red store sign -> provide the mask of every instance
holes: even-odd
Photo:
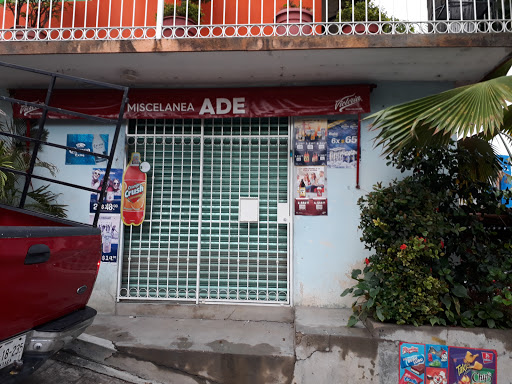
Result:
[[[373,85],[347,85],[345,86],[241,88],[183,89],[129,89],[129,102],[126,107],[124,117],[128,119],[138,119],[151,118],[155,119],[245,117],[297,116],[355,114],[370,112],[370,93]],[[100,117],[117,119],[122,96],[119,91],[86,89],[88,90],[53,90],[49,106]],[[46,90],[14,90],[13,98],[29,102],[42,104],[46,97]],[[15,103],[13,107],[15,117],[32,118],[39,118],[43,111],[39,108]],[[47,117],[54,119],[69,119],[75,117],[50,110]]]

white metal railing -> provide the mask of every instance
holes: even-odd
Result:
[[[0,0],[1,23],[0,40],[122,40],[168,38],[207,38],[281,36],[384,34],[480,33],[512,33],[512,0],[187,0]]]

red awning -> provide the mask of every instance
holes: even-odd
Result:
[[[124,114],[125,119],[149,118],[166,119],[184,118],[255,117],[357,114],[370,112],[370,97],[371,85],[348,85],[342,86],[240,88],[184,89],[129,89],[129,101]],[[102,117],[117,119],[120,106],[121,95],[119,91],[86,89],[88,90],[53,90],[49,106]],[[46,90],[14,90],[13,97],[20,100],[42,104],[46,97]],[[30,106],[15,104],[13,108],[15,117],[36,118],[41,116],[43,110]],[[69,119],[74,117],[59,112],[49,111],[48,117],[54,119]]]

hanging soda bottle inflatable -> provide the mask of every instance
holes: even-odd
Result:
[[[146,174],[139,169],[141,161],[139,152],[132,153],[131,159],[124,173],[123,178],[121,213],[122,220],[124,224],[129,226],[132,225],[137,226],[141,225],[144,220],[145,213],[146,193]]]

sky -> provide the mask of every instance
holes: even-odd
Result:
[[[373,0],[374,4],[383,7],[386,12],[389,16],[394,16],[401,20],[418,21],[422,21],[427,20],[427,13],[426,0]]]

